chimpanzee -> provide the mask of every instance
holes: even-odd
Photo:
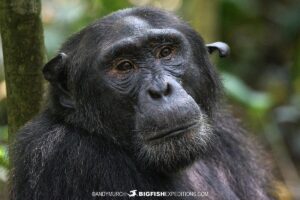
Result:
[[[49,81],[49,101],[39,115],[25,125],[18,133],[13,149],[13,157],[11,179],[11,200],[81,200],[97,198],[102,199],[127,199],[133,196],[139,199],[196,199],[235,200],[239,199],[256,200],[273,199],[272,180],[269,174],[269,164],[262,162],[260,149],[250,141],[226,108],[222,95],[222,87],[219,77],[209,59],[209,53],[217,50],[221,56],[226,56],[230,50],[226,44],[219,42],[205,45],[202,39],[189,25],[170,13],[154,8],[141,7],[121,10],[105,17],[86,27],[66,41],[57,55],[43,67],[44,78]]]

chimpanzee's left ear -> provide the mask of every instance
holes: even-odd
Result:
[[[230,48],[226,43],[222,42],[214,42],[216,43],[211,43],[206,45],[207,49],[210,54],[214,52],[216,50],[218,50],[220,58],[221,57],[227,57],[230,53]]]

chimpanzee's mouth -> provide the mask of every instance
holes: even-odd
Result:
[[[152,134],[147,137],[146,136],[146,140],[151,142],[159,140],[173,137],[179,135],[187,133],[189,131],[199,127],[199,122],[197,121],[195,122],[194,120],[194,122],[186,124],[182,126],[177,127],[169,129],[165,129],[157,132],[154,133],[156,134]]]

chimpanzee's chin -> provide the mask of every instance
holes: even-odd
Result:
[[[143,137],[137,139],[136,150],[136,157],[143,168],[149,169],[157,171],[166,173],[175,172],[188,166],[204,155],[211,141],[212,133],[210,126],[205,120],[203,120],[187,128],[184,131],[178,130],[178,132],[172,133],[163,137],[152,138],[149,140],[144,140]]]

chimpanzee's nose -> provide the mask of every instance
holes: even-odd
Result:
[[[148,94],[151,98],[151,99],[155,100],[159,100],[163,98],[164,97],[170,96],[172,93],[172,85],[168,82],[164,82],[158,85],[154,85],[149,87],[148,90]]]

